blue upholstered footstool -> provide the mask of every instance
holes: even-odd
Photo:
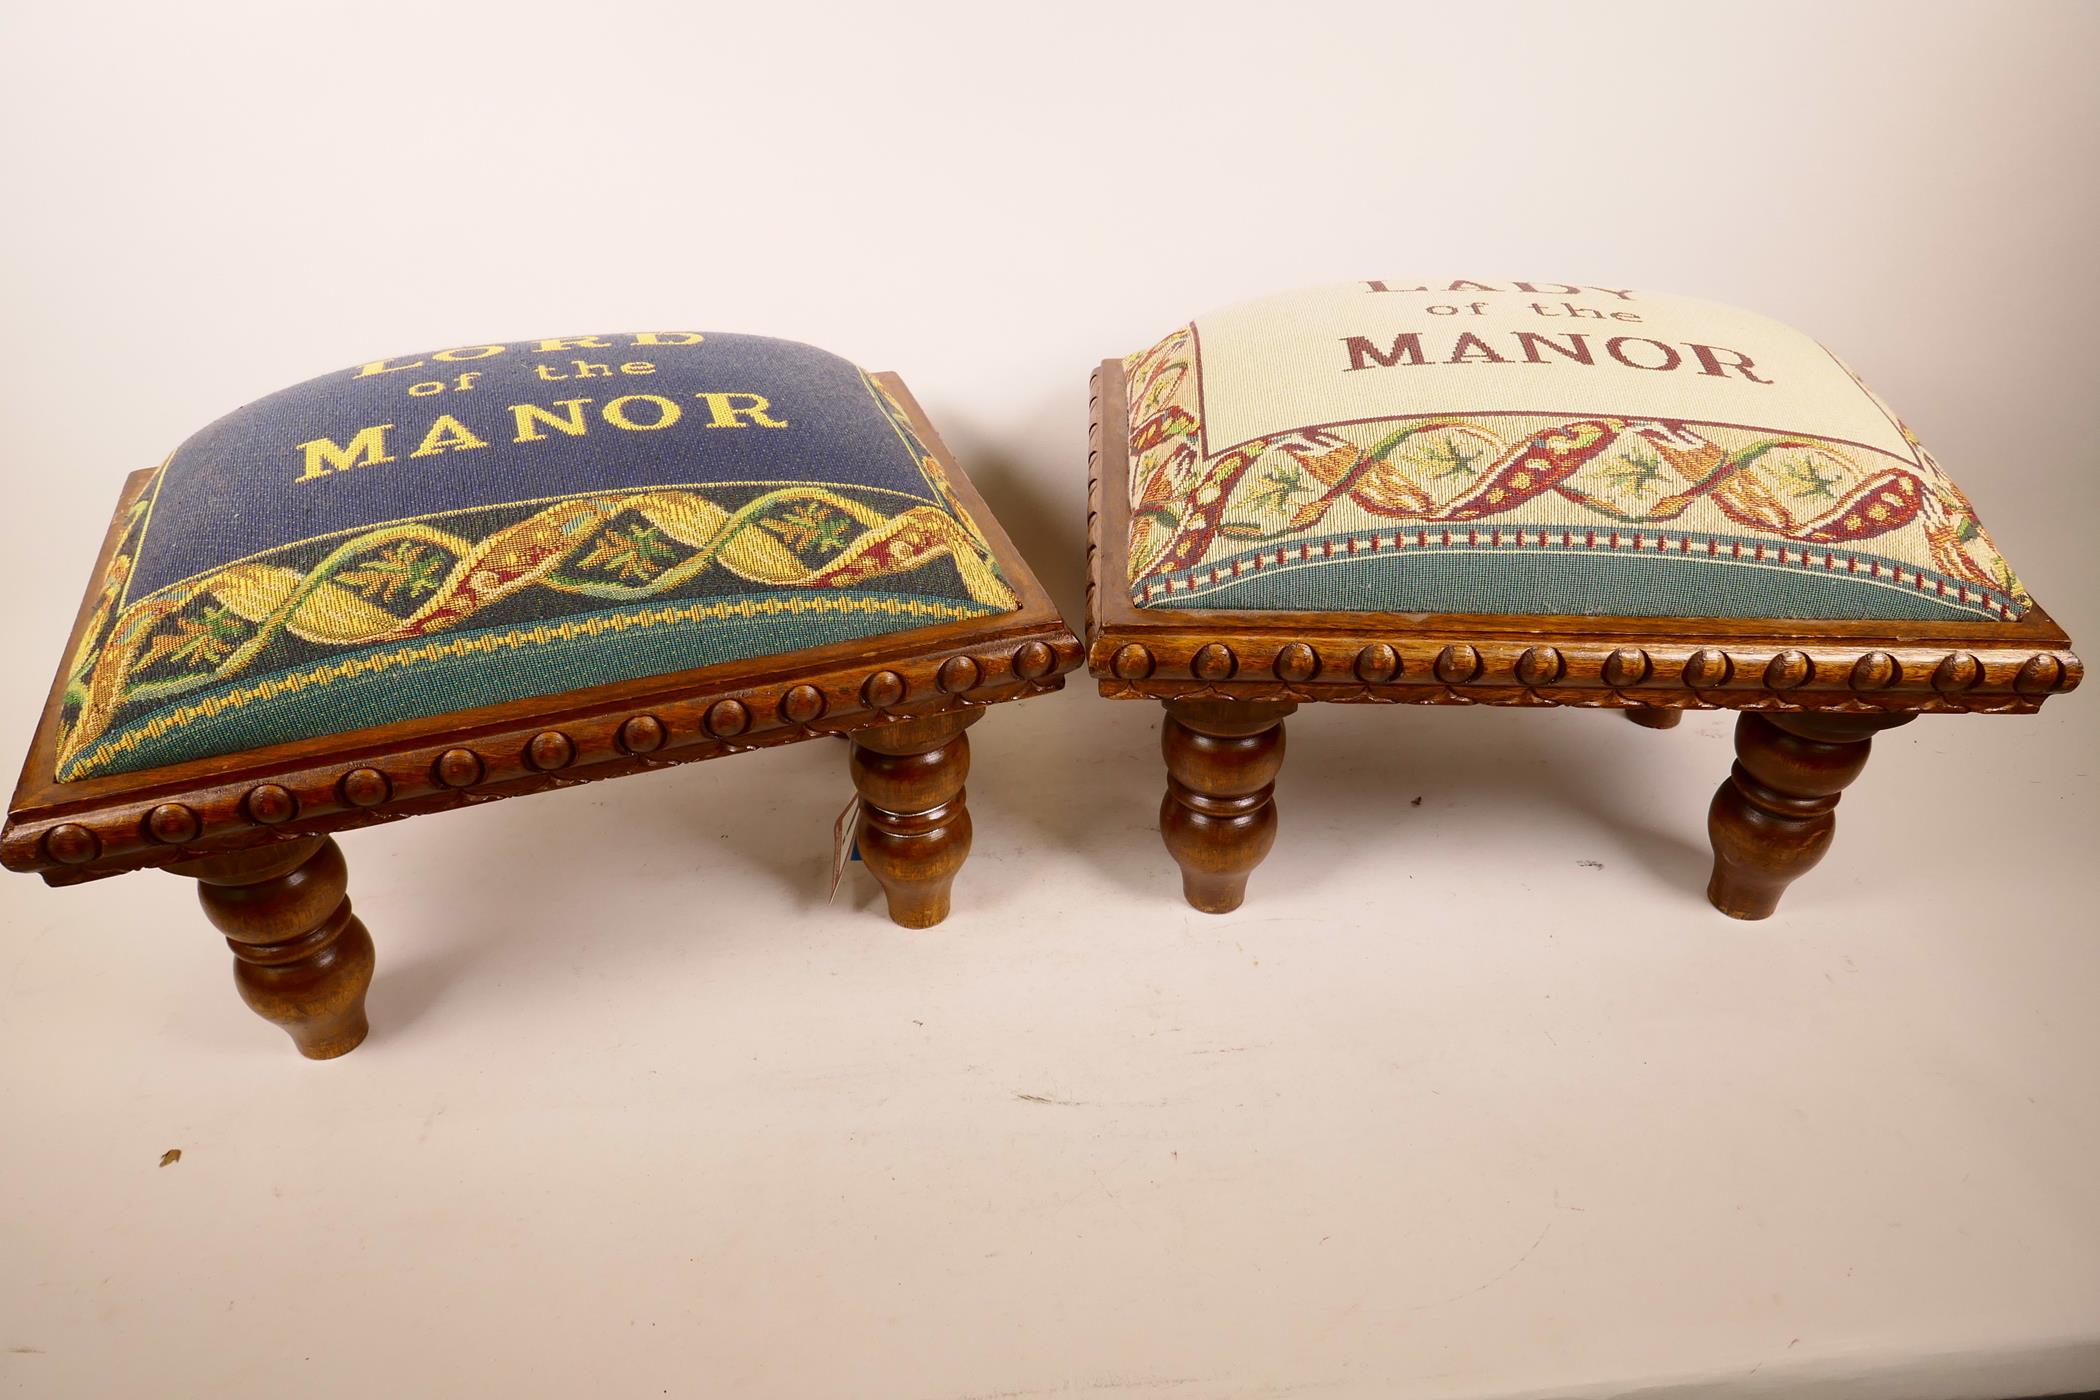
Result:
[[[1686,708],[1735,708],[1738,762],[1711,807],[1712,902],[1729,915],[1760,919],[1830,843],[1839,791],[1862,770],[1872,734],[1926,713],[2029,713],[2083,675],[2065,635],[2027,593],[1961,491],[1896,416],[1825,348],[1791,327],[1730,307],[1616,287],[1527,281],[1382,279],[1284,294],[1202,316],[1095,375],[1088,659],[1104,696],[1164,701],[1168,782],[1161,827],[1197,909],[1231,910],[1274,839],[1284,716],[1316,701],[1619,707],[1642,724],[1668,728]]]
[[[197,878],[206,911],[232,944],[241,994],[315,1058],[343,1054],[362,1039],[373,945],[348,904],[336,830],[812,737],[850,736],[859,850],[901,924],[938,923],[970,841],[965,730],[987,704],[1053,691],[1080,659],[1079,644],[898,380],[803,344],[755,336],[662,331],[467,345],[371,361],[271,394],[214,422],[127,484],[0,838],[5,864],[62,884],[154,865]]]

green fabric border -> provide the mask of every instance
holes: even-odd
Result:
[[[733,661],[778,655],[854,639],[933,627],[951,619],[841,612],[756,618],[703,618],[516,645],[487,652],[424,659],[346,677],[188,722],[82,773],[82,763],[110,743],[145,729],[158,716],[312,668],[301,667],[271,676],[249,676],[128,717],[97,740],[59,777],[61,781],[135,771],[507,702]],[[544,620],[433,634],[421,642],[460,641],[634,615],[632,606]],[[907,594],[853,592],[844,597],[954,607],[966,618],[996,614],[1001,610],[964,599]],[[321,664],[334,665],[416,644],[397,642],[340,653]],[[718,601],[808,600],[810,591],[771,590]],[[654,606],[671,607],[702,600],[671,600]]]
[[[1169,595],[1138,606],[1151,610],[1239,609],[1264,611],[1424,612],[1485,615],[1544,613],[1610,617],[1718,617],[1747,619],[2000,621],[1974,608],[1938,600],[1908,587],[1791,566],[1672,553],[1430,546],[1265,568],[1238,581],[1209,586],[1200,595]],[[1166,577],[1182,577],[1231,563],[1229,557]],[[1278,547],[1317,546],[1318,540],[1290,540]]]

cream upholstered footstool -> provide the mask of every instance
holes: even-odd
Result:
[[[374,946],[348,899],[336,831],[815,737],[848,736],[859,848],[899,924],[938,923],[970,844],[967,729],[989,704],[1044,694],[1080,661],[1080,645],[902,386],[819,349],[770,337],[657,331],[468,345],[368,362],[271,394],[209,425],[125,488],[0,837],[3,862],[59,885],[154,866],[196,879],[206,913],[231,944],[240,994],[315,1059],[344,1054],[364,1037]]]
[[[1814,339],[1732,307],[1614,288],[1543,282],[1370,280],[1281,295],[1199,317],[1142,352],[1103,364],[1095,379],[1088,622],[1089,663],[1104,696],[1162,700],[1168,784],[1161,829],[1197,909],[1232,910],[1274,838],[1284,719],[1299,704],[1318,701],[1610,706],[1659,729],[1693,706],[1737,709],[1736,765],[1711,805],[1712,903],[1735,917],[1761,918],[1829,846],[1839,792],[1861,772],[1873,734],[1927,713],[2029,713],[2083,674],[2066,636],[2021,586],[1961,492],[1890,410]]]

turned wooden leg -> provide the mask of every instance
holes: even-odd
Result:
[[[1744,713],[1739,716],[1735,733],[1736,763],[1710,805],[1708,826],[1716,859],[1707,897],[1722,912],[1741,919],[1769,918],[1787,886],[1821,860],[1832,839],[1839,794],[1864,770],[1873,734],[1915,718],[1910,714],[1811,712]]]
[[[368,1034],[364,999],[374,971],[374,949],[368,931],[350,910],[345,860],[332,837],[312,836],[259,848],[241,850],[170,866],[170,871],[196,879],[205,914],[224,935],[234,954],[237,990],[252,1010],[286,1030],[304,1056],[316,1059],[334,1058],[353,1050]]]
[[[1626,717],[1632,722],[1645,727],[1661,730],[1675,728],[1681,721],[1684,713],[1681,709],[1663,706],[1635,705],[1622,710]]]
[[[963,790],[970,763],[966,728],[978,719],[981,709],[936,715],[854,732],[849,769],[862,802],[855,833],[862,861],[885,890],[891,919],[906,928],[925,928],[938,924],[949,914],[951,886],[971,847],[972,827]]]
[[[1273,846],[1277,818],[1273,799],[1274,781],[1284,758],[1284,719],[1297,708],[1290,702],[1195,700],[1167,700],[1161,741],[1169,778],[1161,809],[1161,832],[1167,848],[1181,868],[1185,898],[1195,909],[1212,913],[1230,912],[1243,902],[1248,877]]]

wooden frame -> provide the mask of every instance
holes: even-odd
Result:
[[[64,676],[55,679],[0,835],[0,864],[63,884],[161,866],[202,880],[207,911],[235,943],[245,996],[266,967],[279,990],[341,953],[340,944],[362,940],[368,982],[369,944],[343,897],[332,833],[435,811],[818,737],[854,737],[853,778],[863,794],[860,845],[899,922],[924,927],[947,913],[947,886],[969,845],[960,779],[967,766],[966,728],[986,706],[1055,691],[1083,658],[1080,643],[905,386],[894,374],[881,374],[985,535],[1020,604],[1015,611],[503,704],[128,773],[62,783],[56,779],[56,746]],[[276,1014],[310,1055],[342,1054],[363,1035],[362,986],[351,1023],[315,1029],[327,1017],[295,997]],[[92,582],[63,654],[72,655],[93,608]],[[114,518],[119,522],[151,473],[129,477]],[[121,531],[114,522],[90,578],[99,579]],[[286,945],[330,932],[335,932],[287,963]],[[301,890],[334,884],[332,902]]]
[[[1213,912],[1236,907],[1273,831],[1272,777],[1281,760],[1281,721],[1297,704],[1316,702],[1615,707],[1650,727],[1669,728],[1686,708],[1728,708],[1767,716],[1738,727],[1739,774],[1715,801],[1717,854],[1725,825],[1771,845],[1805,823],[1827,840],[1837,789],[1804,769],[1863,762],[1870,733],[1930,713],[2033,713],[2048,696],[2076,687],[2084,671],[2063,630],[2037,605],[2015,622],[1829,621],[1139,608],[1128,589],[1129,481],[1127,386],[1122,362],[1109,359],[1094,373],[1089,463],[1087,661],[1104,697],[1165,702],[1170,783],[1163,831],[1183,869],[1189,901]],[[1755,899],[1747,887],[1752,852],[1722,853],[1710,895],[1724,911],[1750,918],[1769,914],[1780,888],[1821,854],[1821,845],[1776,865]]]

